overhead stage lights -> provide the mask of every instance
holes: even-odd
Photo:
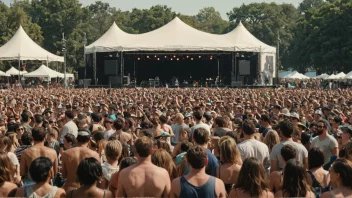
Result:
[[[189,57],[190,56],[186,56],[187,60]]]
[[[167,57],[168,56],[164,56],[165,60]]]
[[[157,58],[158,62],[160,59],[161,58]]]
[[[173,59],[174,58],[169,59],[172,61]]]
[[[158,56],[155,55],[154,57],[156,58]]]
[[[137,60],[139,61],[140,59],[138,56]]]
[[[146,57],[149,59],[149,56]]]
[[[179,58],[177,58],[177,61],[179,61]]]
[[[199,56],[199,60],[201,57],[202,56]]]
[[[176,58],[176,55],[172,56],[175,58]]]
[[[193,61],[193,58],[190,59]]]

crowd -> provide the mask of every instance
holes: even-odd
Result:
[[[221,89],[217,88],[175,89],[160,88],[154,89],[51,89],[37,88],[35,89],[14,89],[0,90],[0,197],[167,197],[352,197],[352,113],[352,91],[348,89],[321,90],[317,89]]]

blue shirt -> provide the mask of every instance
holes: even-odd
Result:
[[[209,149],[206,149],[207,153],[208,160],[208,164],[205,170],[206,174],[216,177],[216,168],[220,165],[218,159],[214,156],[216,155],[213,155]],[[187,164],[187,168],[184,174],[185,175],[189,173],[190,171],[189,167]]]

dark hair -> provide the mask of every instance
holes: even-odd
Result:
[[[291,197],[305,197],[308,191],[313,191],[309,183],[308,183],[306,170],[304,166],[299,161],[295,159],[292,159],[288,161],[287,162],[283,172],[283,182],[282,186],[283,196],[286,197],[286,196]]]
[[[79,135],[79,132],[76,139],[77,141],[78,142],[83,144],[89,142],[90,138],[90,135]],[[79,129],[79,131],[84,131],[90,134],[90,131],[87,129]]]
[[[215,120],[215,124],[219,126],[217,127],[225,127],[226,126],[226,122],[224,118],[222,117],[216,117]]]
[[[206,121],[210,121],[212,118],[212,116],[207,114],[205,114],[204,117],[205,117]]]
[[[237,145],[239,142],[238,143],[238,138],[236,132],[232,131],[228,131],[228,133],[227,131],[225,135],[230,137],[234,139]]]
[[[43,116],[39,114],[35,114],[34,117],[35,122],[38,123],[38,124],[43,122],[44,118]]]
[[[197,120],[201,120],[202,118],[203,117],[201,112],[199,111],[195,111],[193,114],[194,118]]]
[[[262,164],[257,158],[251,157],[250,158],[246,158],[244,161],[238,177],[237,182],[234,187],[242,190],[246,193],[249,193],[251,197],[257,197],[261,195],[263,191],[268,190],[269,190],[268,185],[265,179],[265,172],[264,168]]]
[[[262,121],[270,123],[270,119],[269,115],[265,114],[261,115],[261,118],[260,118]]]
[[[293,135],[295,131],[295,127],[294,127],[293,123],[287,120],[286,120],[279,122],[279,128],[281,132],[281,134],[285,137],[292,137],[292,135]]]
[[[74,114],[71,110],[67,110],[66,112],[65,110],[65,116],[69,118],[70,119],[74,119]]]
[[[196,169],[200,169],[206,166],[207,154],[206,149],[200,146],[195,146],[191,148],[187,151],[186,158],[188,163],[192,168]]]
[[[104,139],[104,132],[102,131],[98,131],[93,134],[93,139],[97,142]]]
[[[100,122],[102,120],[102,116],[98,113],[93,113],[92,112],[91,117],[94,123],[95,122]]]
[[[74,135],[72,134],[66,134],[64,137],[69,144],[71,141],[72,145],[73,146],[77,144],[77,141]]]
[[[137,163],[137,159],[133,157],[127,157],[123,159],[122,160],[120,163],[119,167],[119,171],[123,170],[123,169],[128,167],[132,165]]]
[[[168,119],[167,120],[166,116],[162,115],[159,117],[159,120],[163,123],[167,123]]]
[[[318,147],[314,147],[310,149],[308,153],[308,161],[309,169],[318,168],[324,165],[324,154],[320,148]]]
[[[144,129],[149,129],[153,127],[149,124],[151,123],[146,122],[142,122],[140,125],[141,128]]]
[[[249,120],[244,120],[246,121],[243,121],[242,125],[242,129],[245,134],[248,135],[253,135],[255,132],[255,128],[256,128],[254,123],[253,122]]]
[[[24,132],[26,133],[23,133],[21,137],[21,141],[22,145],[31,145],[33,141],[33,138],[31,133],[28,132]]]
[[[114,121],[114,125],[113,123],[115,129],[118,130],[120,130],[124,128],[125,124],[124,120],[122,118],[118,118]]]
[[[153,142],[151,138],[145,136],[137,139],[135,143],[135,147],[136,151],[140,157],[147,157],[151,154],[153,147]]]
[[[34,127],[36,128],[32,128],[32,136],[34,141],[36,142],[40,142],[44,141],[45,138],[47,133],[45,129],[42,127]]]
[[[28,113],[25,113],[25,112],[21,114],[21,118],[23,122],[28,122],[29,121],[29,117]]]
[[[331,168],[334,172],[340,174],[341,180],[344,187],[352,188],[352,179],[351,181],[352,175],[352,162],[346,159],[340,158],[338,159],[336,159],[336,160],[333,164]]]
[[[186,140],[182,141],[180,148],[182,152],[186,152],[194,145],[192,143]]]
[[[200,128],[195,129],[193,133],[193,138],[196,143],[200,145],[204,145],[208,143],[210,139],[209,136],[209,132],[205,129],[200,127]]]
[[[51,160],[49,158],[45,157],[40,157],[36,159],[30,164],[29,171],[31,179],[37,183],[46,181],[48,179],[49,175],[50,172],[53,166],[53,164]]]
[[[80,184],[89,186],[93,184],[103,176],[102,168],[98,160],[92,157],[88,158],[86,158],[79,163],[77,170],[77,178]]]
[[[285,144],[287,145],[284,145],[281,149],[280,153],[282,157],[286,162],[291,159],[294,159],[296,156],[296,151],[294,147],[289,144]]]
[[[341,125],[342,121],[341,117],[337,116],[335,116],[333,120],[334,120],[334,122],[340,125]]]

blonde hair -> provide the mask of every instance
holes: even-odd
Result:
[[[9,139],[12,141],[12,145],[14,149],[15,149],[20,146],[20,145],[17,138],[17,134],[13,133],[13,134],[8,135]]]
[[[276,131],[272,130],[270,130],[265,136],[264,141],[263,139],[263,143],[265,143],[268,147],[270,151],[273,147],[275,145],[280,143],[280,139],[278,133]]]
[[[118,160],[120,157],[122,153],[122,144],[117,140],[112,140],[107,143],[105,147],[105,154],[107,159],[116,160]]]
[[[176,166],[171,156],[166,150],[162,149],[158,149],[152,154],[151,159],[153,164],[159,167],[166,169],[169,174],[171,180],[177,177],[177,171]]]
[[[224,136],[219,140],[218,145],[218,146],[220,150],[220,160],[224,163],[230,163],[237,164],[241,165],[242,163],[241,157],[235,141],[232,137],[228,136]]]

